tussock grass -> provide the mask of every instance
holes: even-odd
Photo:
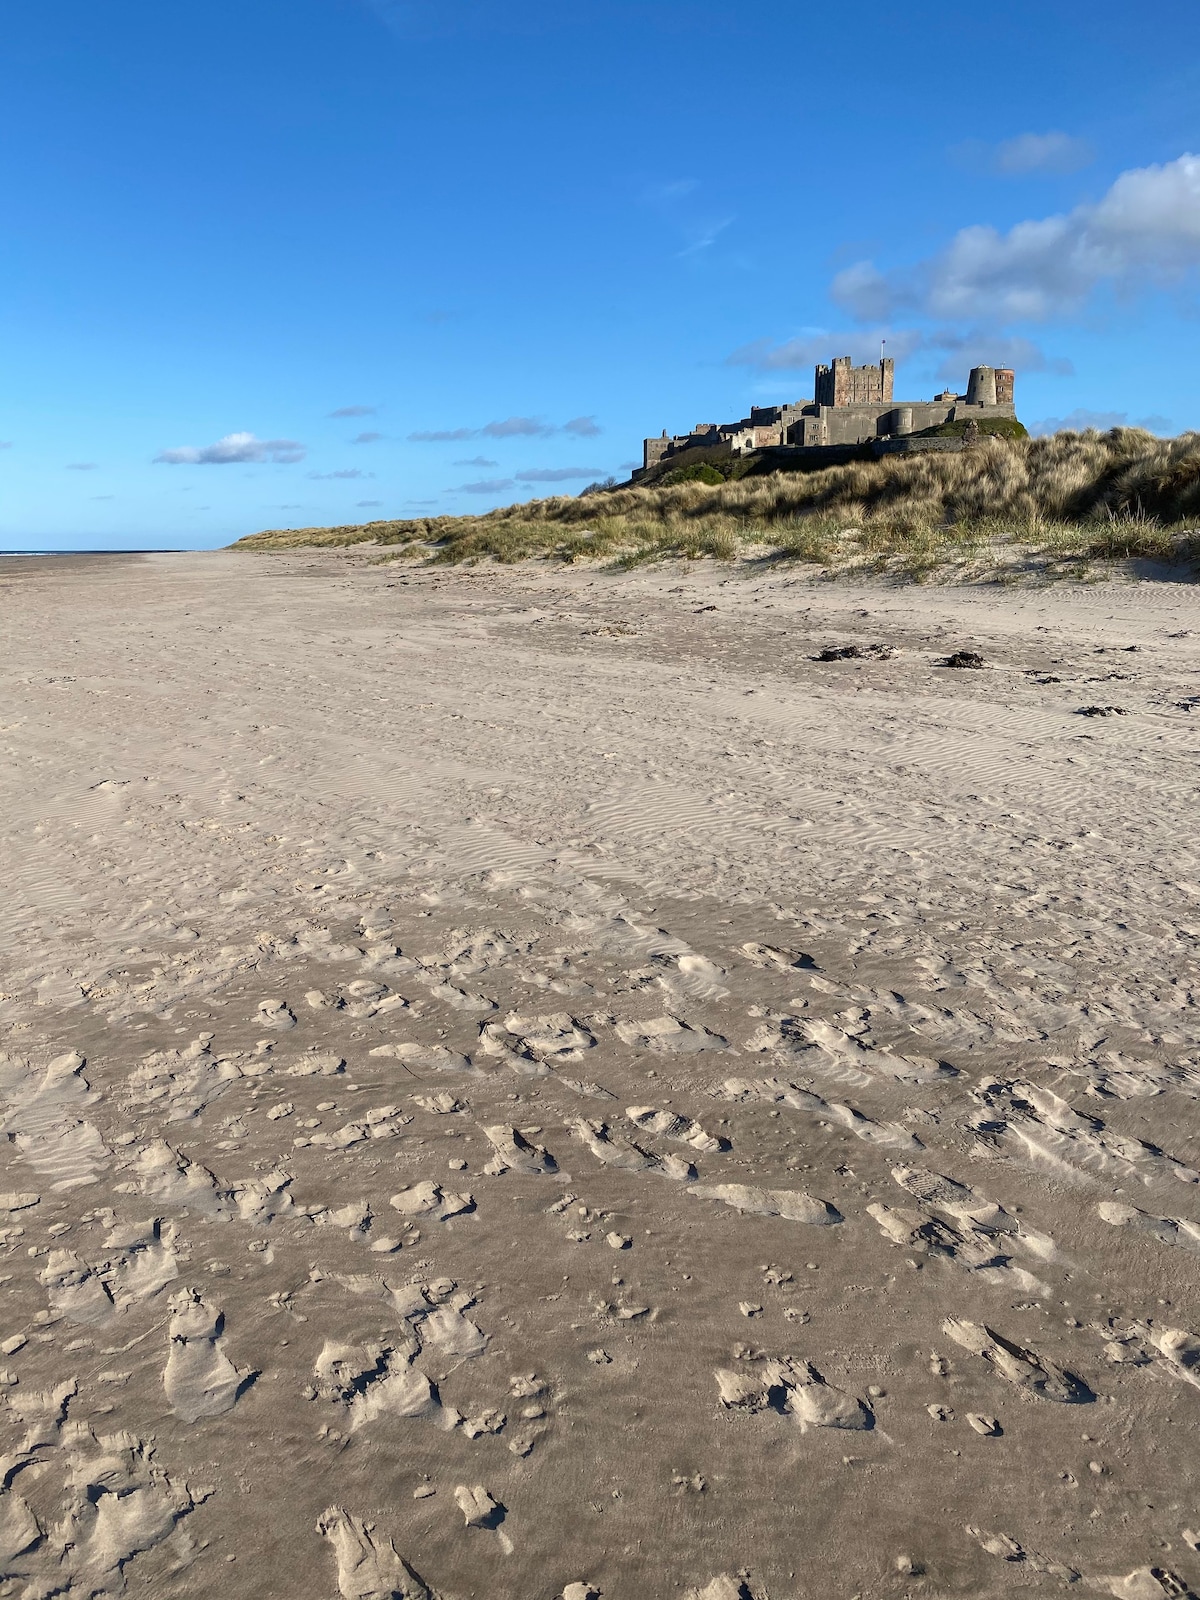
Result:
[[[787,472],[711,484],[699,478],[651,487],[621,485],[576,498],[557,497],[511,506],[478,516],[425,518],[341,527],[267,531],[239,541],[233,548],[246,551],[367,544],[390,547],[390,555],[438,563],[548,559],[567,563],[600,559],[628,567],[666,558],[793,559],[836,571],[889,571],[915,578],[951,567],[975,573],[1023,566],[1063,571],[1129,559],[1193,563],[1200,559],[1200,432],[1164,441],[1135,428],[1024,439],[989,438],[967,451],[893,456],[806,472]]]

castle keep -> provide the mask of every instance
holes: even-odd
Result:
[[[847,356],[815,368],[813,399],[769,407],[752,407],[748,418],[727,424],[700,423],[688,435],[645,439],[643,465],[634,478],[668,458],[696,449],[718,449],[737,456],[764,449],[843,447],[876,443],[881,450],[910,448],[936,442],[912,437],[946,423],[998,417],[1015,418],[1013,370],[981,366],[971,369],[965,396],[946,389],[928,401],[894,401],[894,362],[890,359],[855,368]]]

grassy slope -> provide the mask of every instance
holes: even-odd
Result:
[[[971,569],[1012,566],[1017,549],[1044,567],[1078,570],[1081,563],[1134,557],[1193,562],[1200,550],[1200,433],[1163,441],[1135,428],[1061,434],[1039,439],[989,439],[963,452],[888,457],[803,473],[776,473],[713,484],[692,481],[671,486],[626,486],[584,496],[537,500],[477,516],[377,522],[354,526],[267,531],[238,541],[233,549],[254,551],[371,543],[394,548],[394,555],[437,561],[606,558],[628,565],[669,555],[730,557],[770,553],[815,562],[834,570],[867,566],[921,573],[953,564]]]

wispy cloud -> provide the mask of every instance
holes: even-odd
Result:
[[[964,379],[971,367],[985,364],[1065,377],[1075,370],[1068,359],[1049,356],[1030,338],[978,328],[963,330],[944,327],[925,330],[884,326],[857,330],[806,329],[802,334],[778,343],[765,338],[741,347],[727,358],[727,364],[747,366],[763,372],[809,371],[818,363],[826,363],[834,356],[849,355],[856,364],[878,361],[885,340],[885,353],[900,363],[921,354],[940,356],[936,375],[947,380]]]
[[[801,334],[778,343],[765,338],[740,347],[727,358],[728,364],[747,366],[762,371],[787,371],[811,369],[819,362],[828,362],[833,355],[850,355],[857,364],[879,360],[882,340],[887,340],[887,353],[898,360],[908,357],[920,346],[923,336],[916,329],[878,328],[831,332],[824,329],[805,329]]]
[[[13,448],[13,441],[0,441],[0,450],[5,450]]]
[[[552,425],[545,424],[540,419],[521,416],[513,416],[506,419],[487,423],[480,431],[483,437],[502,439],[516,437],[528,437],[545,436],[555,431]]]
[[[709,249],[720,235],[733,224],[735,218],[732,214],[725,217],[697,224],[691,231],[695,235],[678,253],[678,258],[683,259],[700,253]]]
[[[456,466],[485,468],[498,466],[497,461],[481,456],[458,459],[451,463]]]
[[[105,494],[88,497],[91,501],[98,502],[112,501],[117,497],[113,494]]]
[[[202,447],[187,446],[164,450],[155,459],[155,463],[199,465],[273,462],[283,464],[293,464],[302,460],[306,453],[306,447],[295,441],[283,439],[260,440],[251,432],[236,432],[225,436],[213,444]]]
[[[355,503],[357,508],[376,508],[381,506],[383,502],[379,500],[364,500]]]
[[[479,427],[460,427],[449,429],[416,431],[409,434],[408,439],[413,442],[460,442],[483,438],[499,440],[534,437],[547,437],[563,433],[579,437],[595,437],[603,431],[592,414],[573,418],[560,425],[548,423],[537,417],[515,416],[491,421]],[[458,464],[490,464],[480,460],[476,462]]]
[[[1030,424],[1030,432],[1036,435],[1045,435],[1063,431],[1081,432],[1090,429],[1102,431],[1117,427],[1136,427],[1160,435],[1169,434],[1172,426],[1171,419],[1157,414],[1131,420],[1126,412],[1108,412],[1079,408],[1062,417],[1049,417]]]
[[[316,481],[372,479],[377,475],[358,469],[343,469],[325,473],[311,472],[307,474],[307,478]]]
[[[1013,368],[1025,373],[1043,372],[1053,376],[1070,376],[1074,371],[1073,363],[1067,358],[1048,355],[1035,341],[1023,336],[1002,334],[982,328],[960,331],[942,328],[931,331],[922,340],[923,349],[947,352],[937,369],[938,376],[948,379],[961,378],[975,365]]]
[[[994,164],[997,171],[1010,176],[1037,173],[1067,175],[1083,169],[1095,159],[1095,150],[1088,140],[1057,131],[1052,131],[1044,134],[1026,133],[1002,142],[996,147]]]
[[[488,479],[460,485],[457,491],[477,495],[492,495],[501,494],[515,488],[515,483],[513,479]],[[447,492],[456,492],[452,490]]]
[[[648,186],[643,193],[642,198],[645,203],[656,205],[667,204],[680,200],[697,191],[700,187],[699,180],[694,178],[672,180]]]
[[[1123,172],[1097,202],[1081,205],[1069,212],[1021,222],[1003,232],[987,224],[963,228],[937,256],[910,269],[884,272],[864,260],[836,275],[830,290],[835,301],[860,320],[876,321],[906,309],[949,321],[972,320],[995,326],[1070,316],[1082,310],[1095,290],[1106,285],[1128,294],[1176,283],[1200,267],[1200,156],[1188,153],[1168,163]]]
[[[642,205],[657,213],[661,222],[684,242],[676,254],[677,260],[699,255],[708,250],[736,218],[732,215],[715,209],[711,199],[704,197],[701,181],[693,177],[682,177],[649,184],[639,196]]]
[[[356,418],[378,414],[378,407],[367,405],[352,405],[333,410],[327,415],[332,418]]]
[[[603,474],[604,468],[590,466],[588,467],[535,468],[514,472],[514,478],[518,483],[553,483],[577,480],[592,480]]]
[[[990,172],[996,175],[1018,177],[1035,175],[1056,176],[1069,175],[1083,169],[1095,160],[1095,149],[1088,140],[1058,130],[1045,133],[1027,132],[995,144],[968,139],[950,151],[955,160],[973,170]]]
[[[92,462],[73,462],[67,464],[66,470],[84,472],[88,472],[98,470],[98,463]]]
[[[386,436],[380,432],[372,431],[361,432],[350,442],[360,445],[369,445],[383,440]]]

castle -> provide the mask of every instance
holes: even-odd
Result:
[[[971,369],[965,397],[947,389],[929,401],[893,401],[894,361],[886,357],[876,365],[853,367],[849,356],[815,368],[814,400],[769,407],[752,407],[748,418],[727,424],[699,423],[688,435],[645,439],[643,467],[633,474],[634,480],[664,460],[697,449],[739,455],[770,448],[806,448],[861,446],[877,441],[882,448],[901,449],[935,441],[916,441],[913,436],[945,423],[998,417],[1015,418],[1013,370],[981,366]]]

